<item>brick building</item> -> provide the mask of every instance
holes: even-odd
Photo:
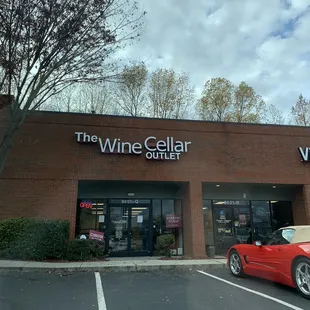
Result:
[[[112,255],[152,255],[157,235],[171,233],[175,236],[174,255],[185,255],[195,257],[204,257],[209,246],[215,245],[217,253],[224,253],[229,246],[235,243],[243,243],[261,238],[279,227],[290,224],[310,224],[310,169],[308,162],[309,128],[302,127],[170,120],[48,112],[35,112],[29,117],[16,137],[0,180],[0,219],[20,216],[69,220],[71,224],[71,237],[89,236],[90,230],[104,232],[107,250]],[[5,124],[6,118],[2,112],[1,124]]]

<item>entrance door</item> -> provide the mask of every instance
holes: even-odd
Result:
[[[151,243],[151,232],[150,209],[149,205],[114,205],[109,207],[109,233],[108,238],[110,256],[142,256],[151,255],[152,244]]]
[[[232,208],[226,206],[222,207],[215,206],[213,209],[214,229],[215,227],[214,235],[216,254],[224,254],[232,245],[236,243],[236,239],[233,230],[233,221]]]
[[[214,237],[216,250],[216,254],[222,255],[226,254],[229,248],[235,244],[242,243],[252,243],[251,234],[251,223],[250,208],[249,204],[245,201],[214,201],[213,204],[214,233]]]

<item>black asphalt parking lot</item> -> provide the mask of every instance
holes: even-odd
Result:
[[[310,301],[304,299],[293,289],[261,280],[252,278],[238,279],[231,276],[228,269],[217,269],[206,272],[231,282],[275,298],[290,304],[287,306],[233,286],[203,274],[199,273],[195,270],[186,272],[179,271],[173,272],[138,272],[134,273],[114,272],[100,274],[104,297],[104,302],[99,309],[95,272],[81,273],[42,273],[0,272],[0,310],[31,310],[35,309],[80,310],[94,309],[98,310],[166,310],[203,310],[207,309],[216,310],[239,310],[246,307],[252,310],[259,310],[310,309]]]
[[[97,304],[96,286],[94,279],[94,273],[55,274],[47,273],[34,273],[28,272],[24,273],[16,272],[0,273],[0,310],[48,310],[52,309],[65,310],[75,310],[98,309]]]

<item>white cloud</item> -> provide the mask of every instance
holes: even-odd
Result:
[[[176,70],[189,72],[193,83],[200,92],[206,80],[212,77],[225,77],[237,83],[243,80],[252,86],[263,96],[267,103],[271,103],[287,113],[296,100],[300,91],[310,98],[310,0],[207,0],[168,0],[162,1],[140,0],[140,7],[148,12],[146,16],[146,28],[139,42],[122,52],[120,56],[125,60],[145,61],[151,71],[159,67],[170,67]]]

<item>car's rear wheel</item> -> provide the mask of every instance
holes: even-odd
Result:
[[[310,261],[307,257],[302,257],[297,260],[294,265],[293,270],[293,276],[295,284],[297,289],[304,298],[310,299]]]
[[[232,274],[237,277],[242,277],[244,274],[241,259],[239,253],[235,250],[231,250],[230,254],[229,255],[229,268]]]

